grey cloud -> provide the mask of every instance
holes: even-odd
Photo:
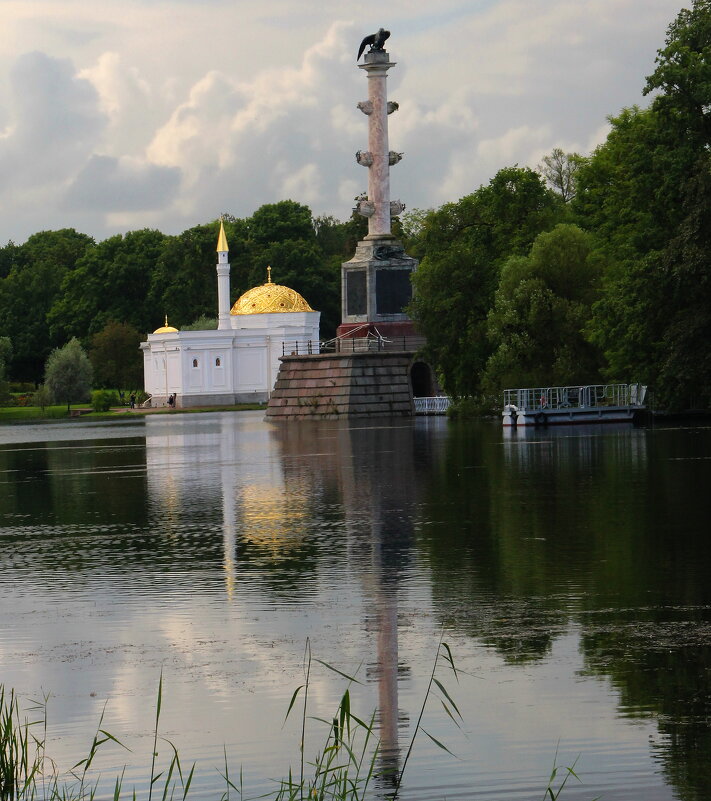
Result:
[[[163,207],[171,202],[179,188],[181,177],[180,169],[116,159],[112,157],[93,155],[72,183],[64,198],[63,204],[66,208],[77,211],[122,212],[145,211]]]
[[[0,141],[0,174],[7,179],[19,175],[24,186],[65,179],[82,164],[93,148],[106,124],[106,117],[99,111],[97,93],[89,82],[75,77],[70,60],[53,58],[43,53],[35,52],[20,57],[11,72],[10,79],[14,103],[8,121],[10,134]]]

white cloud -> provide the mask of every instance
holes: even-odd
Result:
[[[666,28],[678,11],[678,0],[648,0],[641,15],[638,0],[485,0],[447,0],[434,8],[421,0],[395,0],[385,8],[361,9],[341,0],[328,5],[306,0],[297,9],[283,0],[263,0],[259,3],[111,0],[89,7],[81,0],[5,0],[0,38],[0,197],[13,197],[0,220],[0,242],[22,238],[49,225],[69,225],[102,238],[131,221],[175,232],[228,210],[245,217],[263,203],[289,197],[309,204],[314,212],[348,217],[354,196],[366,187],[367,175],[352,155],[367,143],[366,119],[354,106],[367,95],[365,75],[354,65],[359,38],[383,24],[393,31],[387,47],[397,65],[389,74],[390,95],[401,107],[391,118],[390,147],[406,155],[392,171],[392,193],[411,207],[430,207],[472,191],[510,163],[537,165],[542,155],[563,142],[588,150],[605,138],[605,117],[626,105],[646,102],[640,93]]]

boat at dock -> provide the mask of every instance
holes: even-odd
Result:
[[[646,386],[639,384],[602,384],[596,385],[510,389],[504,390],[504,404],[502,419],[504,426],[541,426],[559,424],[623,422],[633,422],[636,416],[645,411]]]

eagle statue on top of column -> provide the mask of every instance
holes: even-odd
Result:
[[[390,36],[390,31],[380,28],[376,33],[366,36],[362,41],[360,45],[357,57],[357,62],[365,50],[366,46],[370,45],[370,51],[383,51],[385,42]]]

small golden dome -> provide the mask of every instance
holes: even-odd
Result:
[[[178,329],[174,327],[168,325],[168,320],[166,314],[165,319],[164,326],[160,327],[153,332],[154,334],[171,333],[178,333]]]
[[[231,310],[231,315],[241,315],[267,313],[300,312],[313,311],[305,299],[296,291],[287,287],[271,282],[271,268],[268,266],[268,279],[266,283],[248,290],[236,301]]]

